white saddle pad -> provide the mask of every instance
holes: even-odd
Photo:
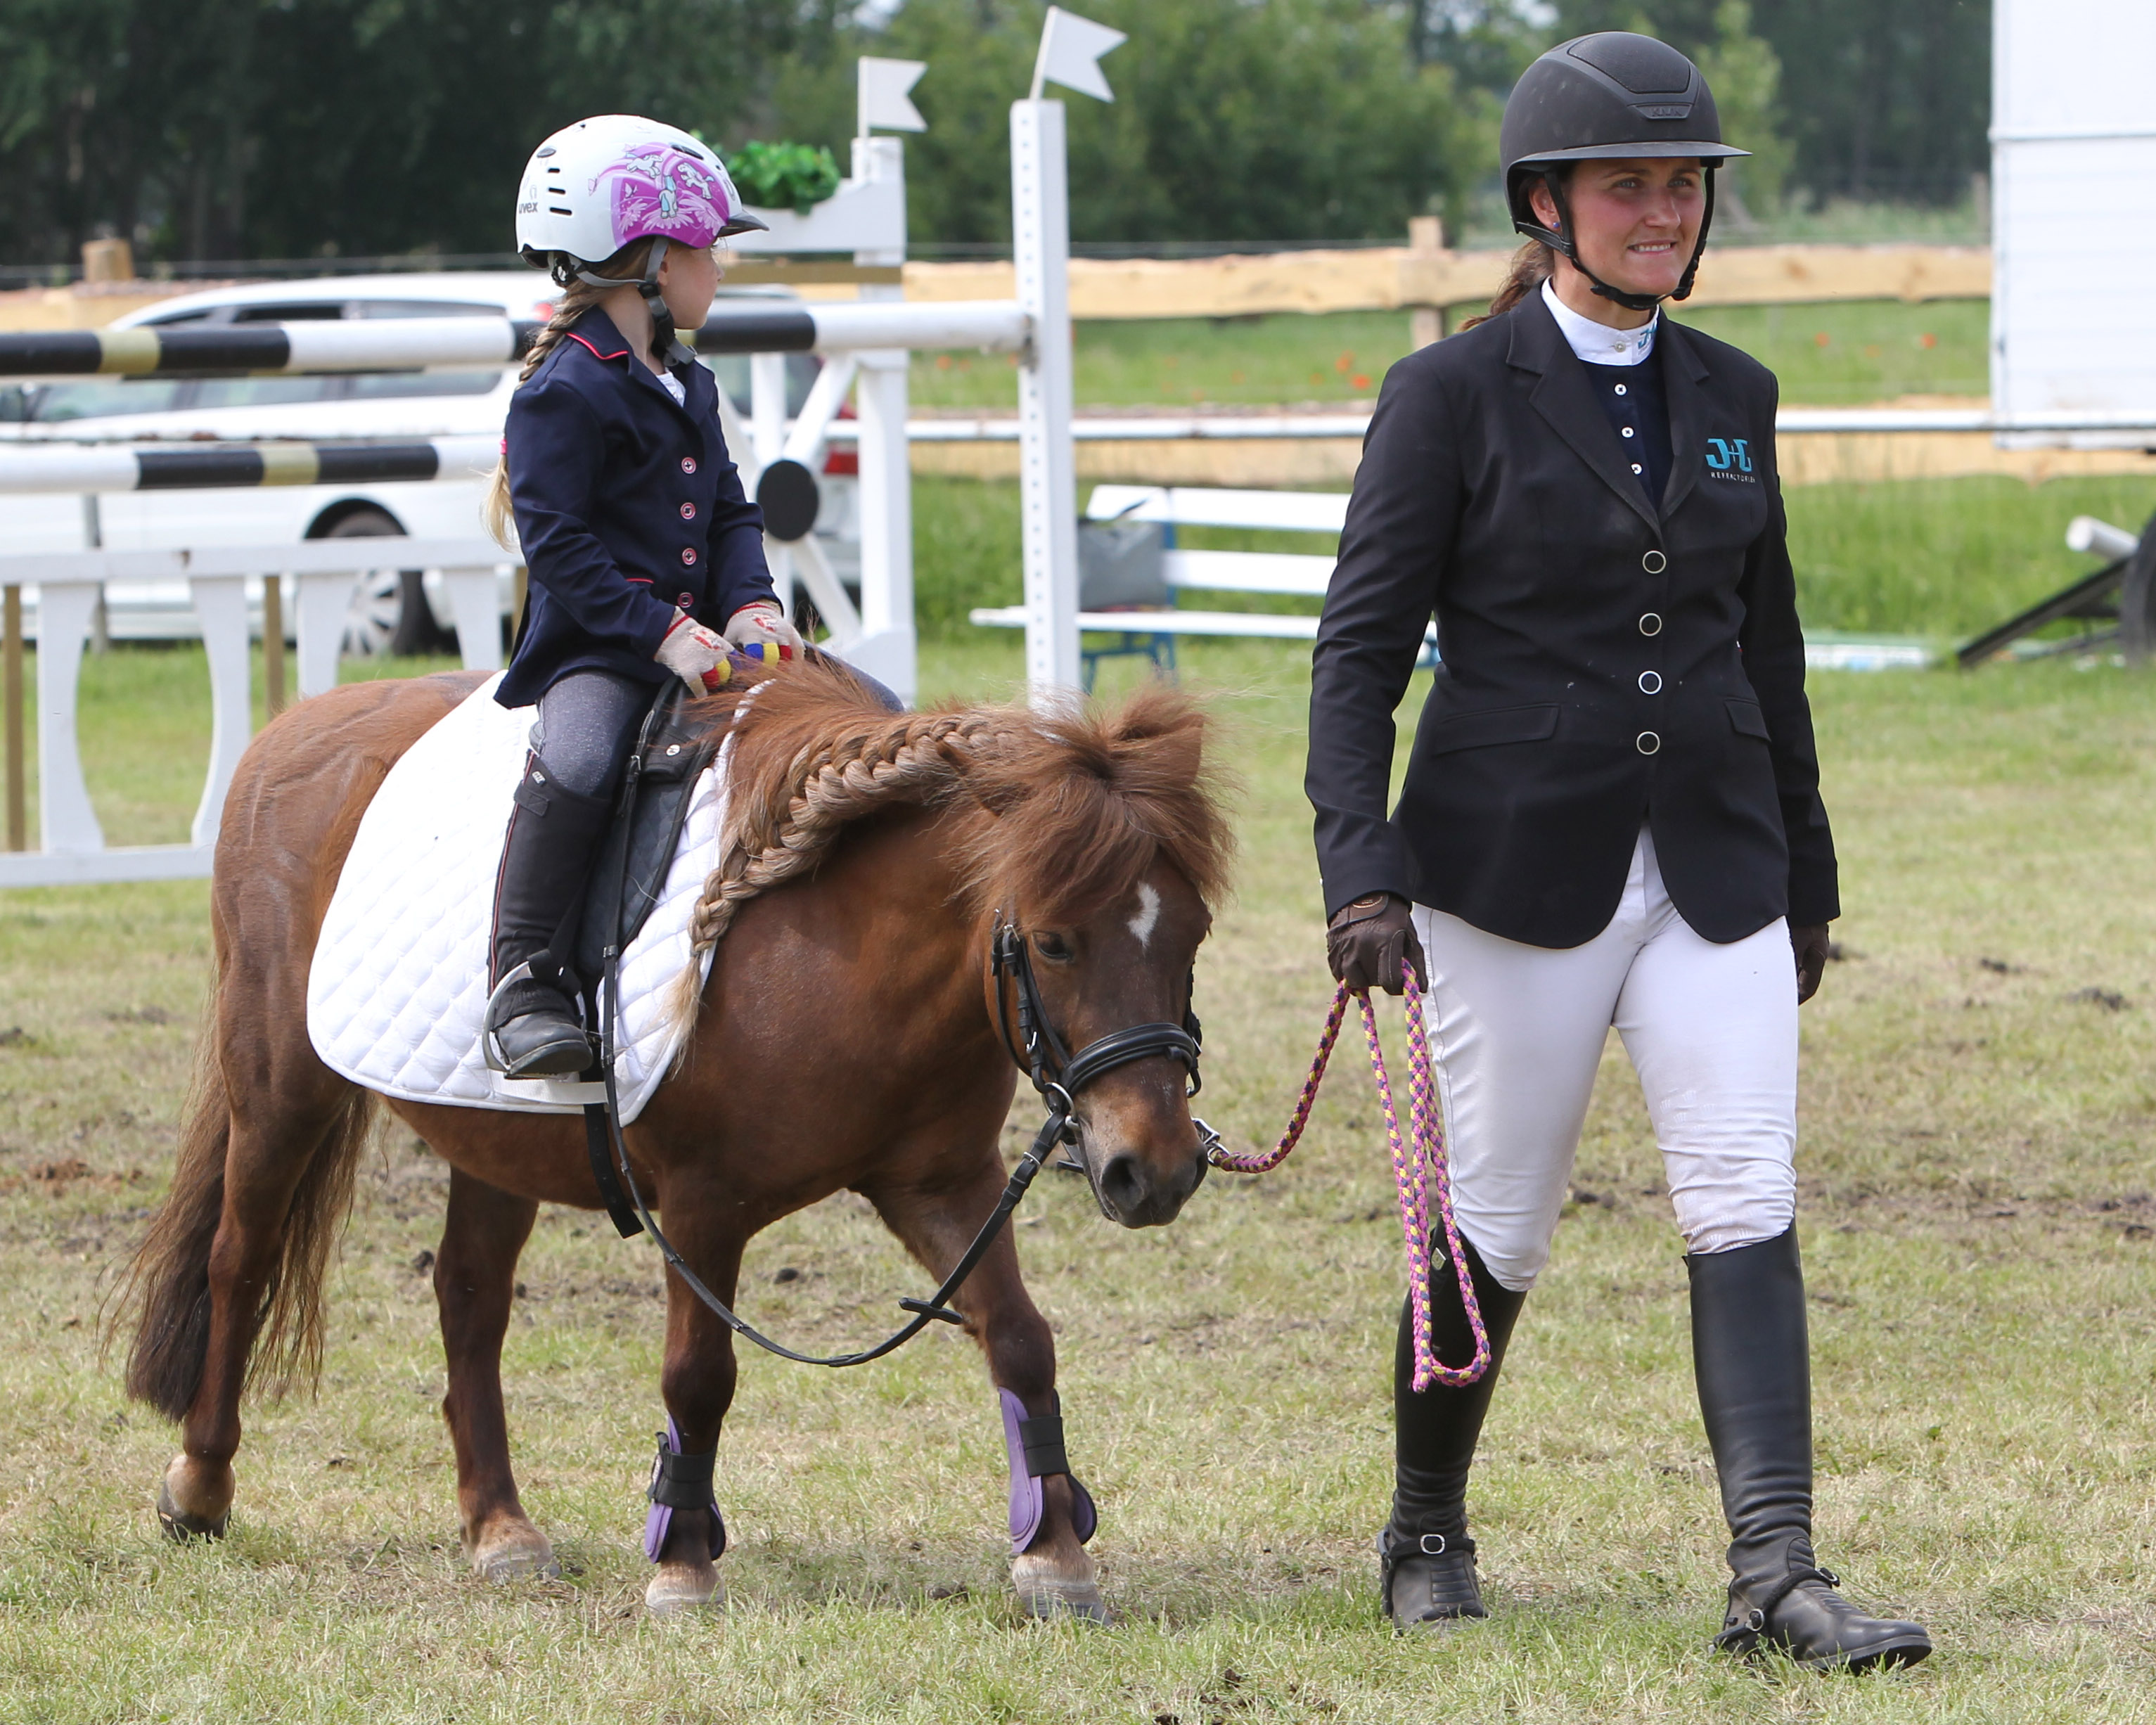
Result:
[[[485,1066],[481,1047],[493,893],[502,845],[536,708],[503,709],[493,699],[497,674],[425,733],[394,766],[366,809],[311,959],[307,1004],[308,1033],[320,1057],[339,1074],[392,1098],[533,1112],[568,1112],[602,1096],[598,1084],[505,1080]],[[621,1050],[616,1075],[624,1122],[636,1118],[668,1069],[686,1027],[672,1024],[663,1009],[666,991],[690,963],[689,921],[717,850],[732,740],[695,786],[680,843],[656,905],[621,959]]]

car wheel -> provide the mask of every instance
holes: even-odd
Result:
[[[423,571],[386,568],[365,572],[357,584],[346,616],[341,652],[361,657],[429,654],[443,649],[444,636],[434,622],[423,589]],[[346,515],[321,536],[331,539],[407,537],[395,520],[382,511],[368,508]]]

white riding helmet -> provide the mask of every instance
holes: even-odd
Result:
[[[519,251],[528,263],[553,269],[558,281],[583,272],[561,267],[563,257],[585,267],[601,262],[634,240],[654,236],[701,249],[728,235],[768,227],[748,212],[717,153],[683,131],[637,116],[610,115],[588,118],[558,131],[541,144],[526,166],[518,198],[515,231]]]

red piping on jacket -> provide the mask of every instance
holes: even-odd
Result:
[[[628,357],[629,350],[624,349],[611,354],[601,354],[593,344],[581,336],[571,331],[567,337],[583,346],[597,357],[602,360],[608,360]]]

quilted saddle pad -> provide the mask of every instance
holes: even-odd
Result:
[[[501,848],[536,709],[503,709],[493,699],[497,674],[425,733],[394,766],[366,809],[316,943],[308,982],[307,1026],[316,1051],[336,1072],[388,1097],[528,1112],[571,1112],[602,1096],[598,1084],[505,1080],[485,1066],[481,1047],[493,893]],[[690,920],[716,851],[725,813],[730,740],[695,785],[678,846],[653,911],[621,958],[621,1048],[615,1075],[624,1122],[636,1119],[669,1068],[687,1026],[672,1024],[664,1009],[669,988],[690,963]]]

